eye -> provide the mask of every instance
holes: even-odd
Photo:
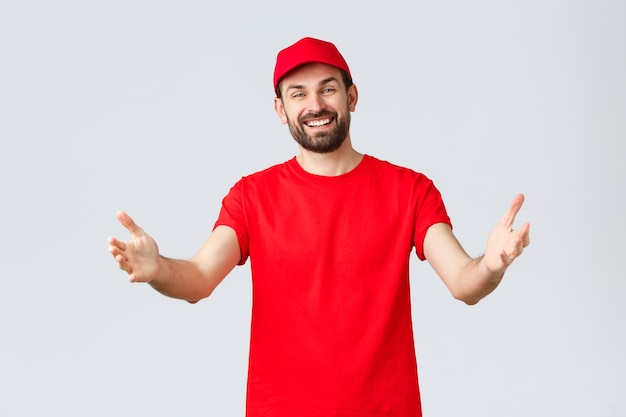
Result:
[[[335,88],[331,87],[328,87],[322,90],[323,95],[324,94],[333,94],[331,93],[335,92]]]
[[[304,93],[300,92],[297,92],[293,94],[290,96],[293,98],[300,98],[304,97]]]

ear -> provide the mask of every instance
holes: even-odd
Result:
[[[358,91],[357,87],[354,84],[349,87],[347,94],[348,92],[348,100],[349,108],[350,112],[354,112],[356,108],[356,105],[358,101]]]
[[[281,98],[276,97],[275,99],[274,97],[274,107],[275,111],[281,120],[282,124],[286,124],[288,123],[285,111],[283,102]]]

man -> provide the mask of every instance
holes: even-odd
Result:
[[[523,195],[516,196],[507,212],[490,233],[485,254],[475,260],[468,256],[456,239],[439,192],[426,176],[355,151],[350,138],[350,113],[355,110],[359,95],[346,62],[332,43],[306,37],[278,53],[274,76],[275,110],[299,145],[299,154],[291,160],[240,179],[225,198],[215,228],[199,252],[188,261],[169,259],[159,255],[157,244],[122,211],[116,216],[132,237],[127,243],[111,237],[109,250],[132,282],[147,282],[163,294],[194,303],[208,296],[232,269],[250,258],[253,284],[253,302],[246,412],[248,417],[289,416],[373,416],[420,417],[421,410],[411,317],[409,282],[409,257],[414,247],[419,258],[428,260],[455,298],[473,305],[496,288],[507,268],[529,243],[529,224],[513,231],[513,221],[523,202]]]

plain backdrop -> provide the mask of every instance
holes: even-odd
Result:
[[[161,296],[146,285],[132,285],[107,252],[107,236],[128,237],[114,216],[122,208],[157,239],[164,255],[189,258],[209,235],[224,195],[240,177],[295,156],[298,147],[273,111],[272,73],[276,52],[306,35],[333,41],[346,57],[361,95],[352,123],[352,139],[357,150],[420,171],[432,178],[443,194],[458,237],[471,255],[481,255],[487,234],[518,191],[527,197],[516,224],[530,221],[532,244],[510,269],[498,290],[472,308],[454,300],[430,268],[413,256],[411,274],[415,335],[425,416],[571,416],[626,417],[626,286],[624,274],[626,117],[626,4],[622,1],[595,0],[357,1],[156,1],[0,0],[0,416],[244,416],[251,295],[249,266],[238,267],[208,299],[194,305]]]

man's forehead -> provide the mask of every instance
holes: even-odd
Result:
[[[283,86],[304,85],[327,83],[333,81],[339,81],[341,78],[341,71],[337,68],[328,64],[318,63],[311,63],[309,64],[305,64],[291,71],[283,78],[282,82]]]

